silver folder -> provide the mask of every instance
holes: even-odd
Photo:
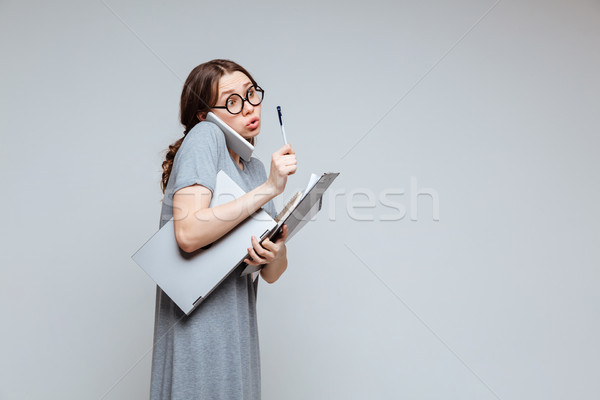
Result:
[[[173,217],[131,257],[177,305],[182,311],[188,315],[231,273],[241,264],[247,253],[246,249],[251,246],[251,235],[259,238],[274,228],[277,224],[266,211],[260,209],[222,237],[205,248],[189,254],[180,249],[175,239]],[[225,172],[219,171],[210,206],[214,207],[241,196],[245,193]]]

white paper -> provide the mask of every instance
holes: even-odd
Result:
[[[313,188],[315,184],[319,181],[320,177],[319,175],[312,173],[307,186],[303,193],[302,198],[303,199],[309,191]]]

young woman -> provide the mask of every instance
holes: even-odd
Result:
[[[214,60],[195,67],[185,82],[181,97],[180,110],[181,123],[185,126],[184,136],[170,146],[164,162],[161,186],[164,194],[160,227],[173,217],[176,240],[183,251],[192,252],[217,240],[262,206],[273,218],[276,213],[271,199],[283,192],[288,176],[296,172],[296,155],[289,144],[273,153],[268,178],[263,164],[256,157],[247,162],[226,146],[225,138],[217,126],[204,120],[210,110],[252,144],[259,133],[263,90],[244,68],[230,60]],[[150,399],[260,399],[260,366],[256,311],[256,283],[250,274],[240,278],[239,268],[222,282],[190,316],[186,316],[158,286],[157,295]],[[281,237],[274,242],[267,240],[260,245],[255,237],[248,238],[248,251],[251,258],[244,261],[251,265],[265,265],[259,274],[269,283],[274,283],[287,268],[285,240],[288,233],[285,225]],[[219,170],[224,170],[246,193],[243,197],[217,207],[208,208]]]

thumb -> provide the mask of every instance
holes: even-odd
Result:
[[[283,242],[287,239],[289,232],[289,230],[287,224],[283,224],[281,234],[278,240]]]

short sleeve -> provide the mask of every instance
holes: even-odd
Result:
[[[222,133],[216,125],[208,122],[200,122],[187,134],[176,154],[174,159],[173,168],[169,179],[173,179],[173,184],[171,185],[171,194],[173,194],[182,188],[196,184],[199,184],[206,187],[213,192],[216,184],[216,176],[220,168],[218,164],[224,150],[225,142]]]

